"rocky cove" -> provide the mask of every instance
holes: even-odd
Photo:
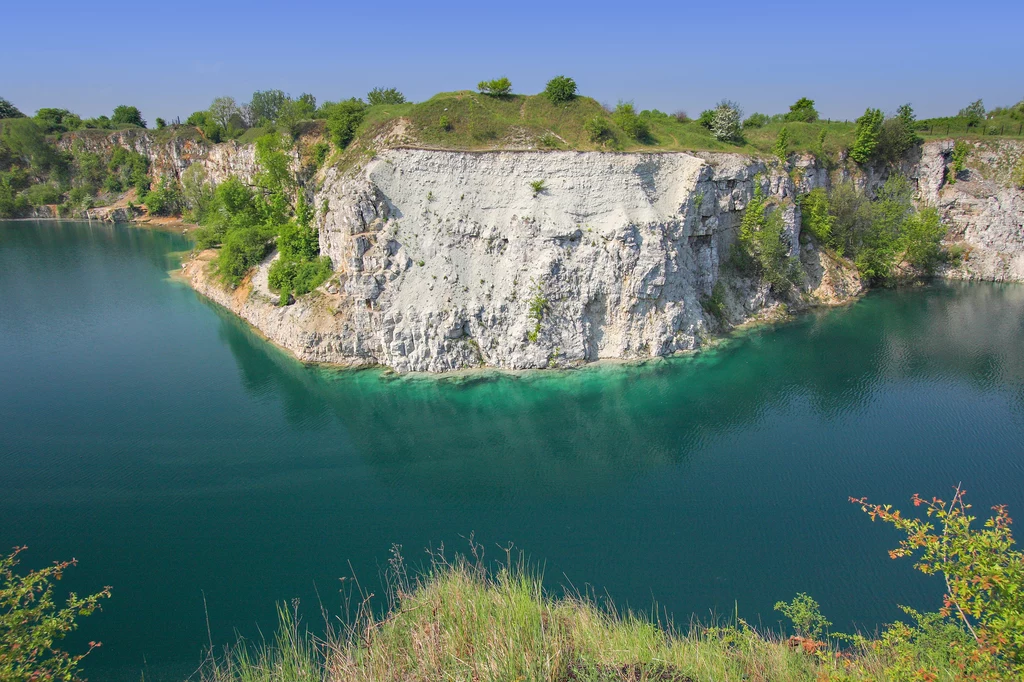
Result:
[[[273,253],[234,290],[210,275],[211,252],[197,253],[182,269],[194,289],[248,321],[270,340],[304,361],[349,366],[381,365],[402,372],[442,372],[478,367],[513,370],[573,366],[604,359],[639,360],[695,350],[732,325],[814,306],[848,302],[863,290],[856,269],[822,250],[802,233],[798,195],[849,178],[872,192],[888,177],[888,168],[826,169],[811,155],[792,155],[788,164],[739,154],[704,152],[615,153],[531,150],[466,152],[413,148],[384,143],[353,168],[304,172],[300,154],[293,151],[293,165],[316,209],[321,253],[330,256],[336,273],[317,290],[282,307],[266,281]],[[976,143],[970,166],[957,183],[947,182],[953,140],[919,144],[898,168],[912,181],[917,203],[937,207],[948,229],[947,240],[962,247],[964,259],[940,272],[948,278],[1011,281],[1024,280],[1024,195],[1004,180],[1008,160],[1020,155],[1020,142]],[[803,275],[799,289],[777,297],[766,283],[725,268],[744,211],[757,187],[782,213],[790,255],[798,256]],[[257,170],[252,145],[185,140],[156,144],[146,132],[128,131],[93,140],[94,145],[123,145],[149,156],[155,174],[179,175],[192,163],[201,163],[215,183],[233,175],[250,179]],[[93,209],[90,217],[123,220],[133,216],[124,210]],[[713,315],[705,303],[720,284],[721,308]]]

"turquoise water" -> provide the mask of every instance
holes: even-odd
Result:
[[[838,628],[869,627],[899,617],[897,603],[936,608],[942,587],[885,556],[897,537],[846,501],[852,495],[905,504],[912,493],[941,494],[962,480],[980,512],[1000,501],[1024,508],[1024,286],[960,285],[874,293],[853,306],[803,317],[790,324],[748,332],[709,353],[639,366],[607,366],[572,372],[440,379],[306,368],[258,338],[246,325],[167,276],[188,244],[177,235],[99,224],[6,222],[0,233],[0,548],[26,543],[25,567],[75,556],[81,563],[64,581],[78,590],[114,586],[103,612],[84,621],[81,638],[104,641],[86,668],[92,679],[170,679],[193,671],[207,641],[204,595],[214,643],[272,629],[274,602],[298,597],[315,623],[320,605],[339,612],[338,578],[354,573],[372,590],[394,542],[414,564],[442,542],[448,554],[465,549],[471,532],[494,559],[510,541],[543,567],[551,586],[570,581],[635,607],[649,608],[654,599],[680,621],[716,612],[774,625],[773,603],[803,590],[815,596]]]

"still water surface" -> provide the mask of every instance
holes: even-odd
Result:
[[[552,587],[569,580],[634,607],[649,608],[654,600],[682,621],[714,611],[774,625],[773,603],[803,590],[815,596],[838,628],[868,627],[899,617],[896,604],[936,607],[942,587],[885,556],[896,537],[846,501],[852,495],[905,504],[911,493],[942,494],[962,480],[980,512],[999,501],[1024,510],[1024,286],[962,285],[874,293],[855,305],[744,334],[711,353],[641,366],[607,366],[572,372],[446,379],[389,377],[378,371],[348,372],[306,368],[263,341],[237,319],[167,276],[188,243],[177,235],[102,224],[0,222],[0,548],[27,543],[26,567],[77,556],[81,564],[64,581],[80,591],[110,583],[114,595],[102,612],[84,621],[82,638],[103,640],[86,671],[94,679],[160,679],[189,674],[207,641],[204,594],[215,644],[273,628],[274,601],[298,597],[314,621],[318,600],[337,613],[339,578],[354,572],[372,588],[394,542],[416,563],[428,545],[461,552],[471,531],[495,558],[498,544],[514,543],[544,568]]]

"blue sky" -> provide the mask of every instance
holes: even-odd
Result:
[[[87,3],[56,0],[44,5],[17,1],[0,10],[6,30],[0,45],[0,94],[29,114],[44,106],[66,107],[86,117],[110,112],[118,103],[137,105],[146,119],[184,117],[223,94],[246,102],[255,89],[279,88],[294,95],[311,91],[319,101],[365,95],[372,86],[397,87],[415,101],[440,91],[472,88],[479,80],[507,75],[517,92],[537,93],[552,75],[574,76],[582,93],[607,103],[632,99],[639,109],[685,110],[693,115],[724,97],[740,102],[745,112],[780,112],[802,95],[814,99],[823,118],[856,118],[868,105],[890,111],[908,100],[921,117],[949,114],[981,97],[989,108],[1024,100],[1024,2],[1005,0],[977,3],[876,1],[846,2],[661,2],[497,3],[436,0],[429,2],[316,2],[221,4],[215,2]]]

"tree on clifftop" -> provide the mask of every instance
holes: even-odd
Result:
[[[25,116],[22,112],[15,107],[12,103],[4,98],[0,98],[0,119],[15,118],[20,118]]]
[[[368,93],[367,98],[369,106],[384,105],[393,105],[402,104],[406,102],[405,96],[395,88],[385,88],[376,87]]]
[[[488,81],[481,81],[477,86],[480,92],[494,96],[505,96],[510,94],[512,86],[511,82],[506,76]]]
[[[550,80],[547,84],[544,93],[552,103],[557,104],[570,101],[575,98],[577,87],[576,82],[571,78],[560,75]]]
[[[120,105],[115,108],[110,121],[115,124],[126,124],[135,125],[142,128],[146,128],[146,123],[143,119],[140,111],[137,107],[124,105]]]
[[[803,96],[790,106],[790,110],[784,117],[787,122],[814,122],[818,120],[818,113],[814,106],[814,101]]]
[[[881,110],[868,108],[863,115],[856,120],[856,137],[848,155],[856,162],[862,164],[870,160],[874,154],[884,118]]]

